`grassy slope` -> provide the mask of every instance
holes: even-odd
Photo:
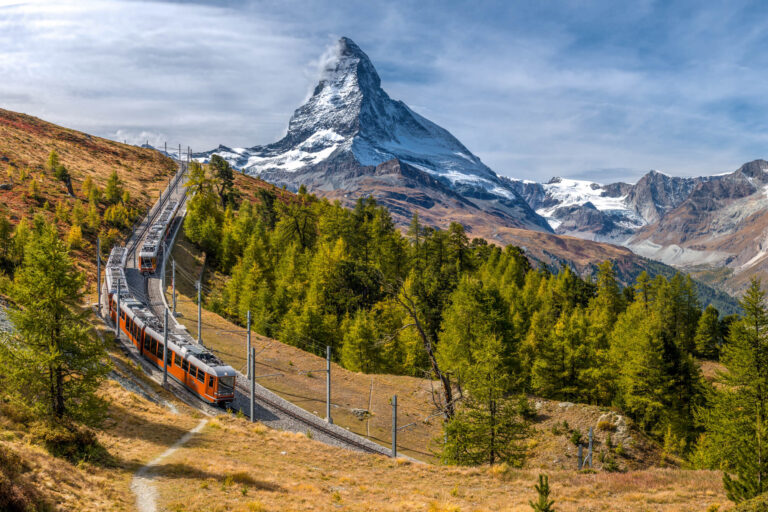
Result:
[[[527,511],[538,470],[514,470],[500,465],[493,468],[460,468],[418,464],[328,447],[303,435],[276,431],[224,414],[211,421],[202,432],[155,469],[161,510],[187,511],[376,510],[494,510]],[[113,459],[109,466],[85,463],[76,465],[50,456],[42,449],[29,443],[28,427],[14,422],[11,416],[0,415],[0,445],[19,455],[23,469],[15,479],[15,489],[39,495],[62,511],[98,510],[133,511],[135,500],[130,488],[133,472],[164,451],[200,421],[200,413],[186,406],[143,377],[123,352],[109,341],[116,377],[104,384],[100,393],[112,402],[98,437]],[[705,510],[710,504],[726,504],[719,472],[653,468],[625,473],[579,474],[573,470],[548,469],[558,509],[562,512],[596,510],[626,511],[635,510],[664,511]],[[150,400],[125,389],[118,381],[137,383],[156,399]],[[179,410],[175,414],[157,401],[169,401]],[[101,333],[107,341],[111,334],[102,328]]]
[[[0,190],[0,212],[6,213],[14,225],[22,218],[29,219],[40,212],[51,222],[55,222],[54,213],[57,203],[64,202],[70,207],[78,200],[87,213],[88,207],[87,197],[83,197],[81,188],[83,181],[90,176],[95,185],[103,189],[111,172],[115,170],[131,196],[130,206],[142,212],[154,203],[176,169],[174,162],[153,150],[123,144],[58,126],[30,116],[0,109],[0,183],[10,185],[10,190]],[[96,233],[84,230],[84,247],[75,253],[79,267],[87,272],[89,290],[94,290],[95,262],[94,258]],[[52,149],[56,151],[71,175],[75,198],[69,195],[64,183],[55,179],[52,173],[45,170],[45,164]],[[37,180],[40,188],[40,199],[36,200],[27,195],[31,179]],[[59,222],[60,231],[64,237],[69,226]],[[19,169],[25,169],[28,176],[22,181],[19,177]],[[42,208],[47,201],[50,206],[50,211]],[[99,213],[105,212],[102,204]]]

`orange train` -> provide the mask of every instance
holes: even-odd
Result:
[[[236,373],[233,368],[225,364],[209,351],[183,335],[169,332],[167,339],[167,357],[168,375],[178,381],[206,402],[223,406],[233,401]],[[116,320],[118,303],[117,282],[121,281],[119,297],[120,328],[144,357],[156,366],[162,369],[164,340],[162,323],[146,306],[131,295],[127,289],[124,273],[126,251],[124,247],[117,247],[112,250],[106,268],[106,278],[108,289],[109,313],[112,320]]]

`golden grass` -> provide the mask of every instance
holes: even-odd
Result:
[[[253,426],[245,420],[229,417],[220,419],[220,429],[207,428],[189,444],[166,461],[168,467],[185,469],[160,473],[158,481],[162,483],[161,504],[169,510],[185,511],[224,510],[240,511],[257,510],[279,511],[288,510],[422,511],[427,510],[498,511],[529,511],[528,500],[533,499],[537,471],[489,468],[462,468],[422,465],[328,447],[301,435],[270,430],[253,436]],[[558,511],[674,511],[705,510],[710,504],[726,504],[719,473],[673,469],[651,469],[626,473],[580,474],[574,471],[548,470]]]

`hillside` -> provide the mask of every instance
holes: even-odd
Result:
[[[65,238],[74,221],[73,211],[78,207],[83,212],[81,222],[83,241],[80,247],[74,248],[79,265],[88,272],[89,279],[95,274],[95,261],[94,254],[96,237],[101,236],[103,240],[115,240],[129,232],[132,220],[150,207],[167,184],[177,167],[174,161],[153,150],[124,144],[58,126],[31,116],[0,109],[0,196],[0,215],[7,217],[13,226],[23,219],[30,220],[36,215],[42,215],[46,221],[57,225]],[[112,172],[116,172],[123,190],[128,193],[129,199],[125,206],[134,217],[111,222],[103,218],[109,206],[102,198],[95,202],[95,221],[87,217],[90,212],[89,199],[83,191],[83,183],[88,179],[103,193]],[[60,163],[66,168],[71,180],[71,194],[65,181],[57,179],[52,171],[45,167],[51,151],[56,151]],[[38,189],[33,195],[32,188]]]
[[[115,345],[107,328],[99,327],[96,334],[107,340],[114,369],[99,394],[111,402],[103,423],[95,432],[99,447],[83,460],[54,457],[41,445],[35,421],[17,416],[9,404],[0,404],[0,457],[0,510],[53,510],[64,511],[99,510],[136,511],[137,472],[206,420],[202,429],[177,451],[145,471],[141,489],[156,488],[158,509],[189,512],[217,508],[236,511],[320,510],[438,510],[527,511],[527,501],[533,498],[539,460],[531,463],[531,469],[515,469],[504,465],[476,468],[442,467],[361,454],[324,445],[303,434],[274,431],[234,416],[207,417],[163,390]],[[547,469],[559,511],[633,511],[641,503],[649,511],[704,510],[710,505],[726,503],[719,472],[650,467],[625,473],[581,473],[539,459]],[[579,426],[577,416],[589,418],[591,409],[566,404],[540,403],[539,414],[549,418],[540,424],[543,431],[551,432],[554,417],[567,418],[573,427]],[[531,454],[554,437],[550,435],[530,443]],[[573,462],[572,452],[567,457],[570,466]]]

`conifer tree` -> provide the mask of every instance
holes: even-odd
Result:
[[[94,393],[110,368],[104,346],[93,336],[79,308],[84,278],[76,269],[64,245],[51,225],[43,225],[39,231],[33,231],[24,251],[24,260],[14,277],[11,294],[17,309],[9,311],[16,330],[0,343],[0,367],[4,376],[4,390],[12,395],[19,403],[35,412],[56,421],[64,419],[95,420],[99,413],[101,402]]]
[[[699,320],[695,337],[696,354],[700,357],[706,359],[717,359],[722,341],[722,326],[719,317],[719,312],[714,306],[708,305],[702,314]]]
[[[104,194],[105,199],[108,204],[116,204],[121,200],[123,193],[122,183],[118,176],[117,172],[113,170],[108,179]]]
[[[555,512],[554,506],[554,501],[549,499],[550,493],[550,489],[547,475],[540,474],[538,478],[538,484],[534,486],[538,496],[537,502],[530,501],[529,504],[535,512]]]
[[[740,302],[745,316],[732,326],[728,342],[723,348],[721,359],[727,370],[718,376],[717,385],[711,391],[711,409],[701,411],[701,419],[707,431],[708,445],[725,467],[724,482],[727,495],[733,501],[738,503],[768,491],[768,426],[766,422],[766,408],[768,404],[768,308],[760,280],[754,278]]]

